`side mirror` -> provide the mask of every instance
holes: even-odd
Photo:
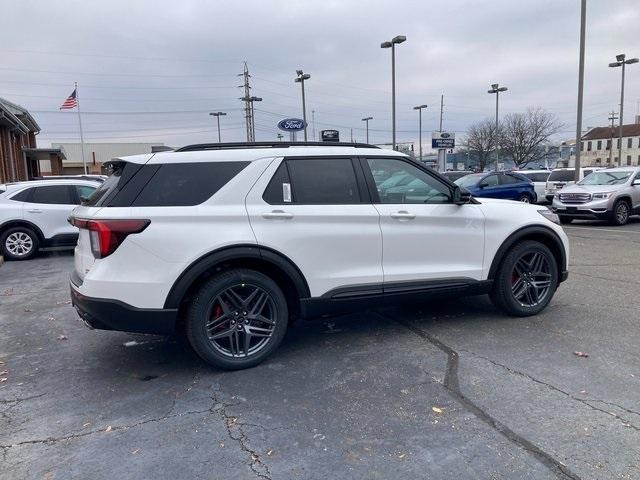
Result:
[[[469,191],[458,186],[457,185],[453,192],[453,203],[457,205],[461,205],[469,203],[471,199],[471,195]]]
[[[479,185],[478,183],[478,188],[482,189],[488,186],[488,183],[482,182]]]
[[[632,186],[640,186],[640,178],[636,179],[632,182]]]

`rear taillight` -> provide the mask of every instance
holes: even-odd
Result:
[[[113,253],[128,235],[142,232],[150,223],[150,220],[146,219],[90,220],[71,217],[71,223],[76,227],[89,230],[90,236],[91,249],[95,258],[103,258]]]

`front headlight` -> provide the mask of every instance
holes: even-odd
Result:
[[[594,199],[607,199],[613,196],[614,192],[604,192],[602,193],[594,193],[592,197]]]
[[[558,215],[547,209],[541,209],[543,210],[538,210],[538,213],[552,222],[560,225],[560,221]]]

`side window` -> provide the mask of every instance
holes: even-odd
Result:
[[[291,183],[286,162],[282,161],[269,183],[263,195],[263,200],[268,203],[274,205],[293,202],[293,198],[291,192]]]
[[[506,185],[520,183],[523,181],[509,174],[502,174],[504,175],[500,175],[499,180],[502,185]]]
[[[67,185],[49,185],[45,186],[35,187],[32,196],[28,201],[31,203],[48,204],[58,204],[71,205],[75,204],[70,187]]]
[[[31,195],[34,189],[35,188],[28,188],[24,190],[11,197],[10,200],[15,201],[23,202],[27,202]]]
[[[192,206],[202,203],[213,195],[249,164],[249,162],[203,162],[199,163],[172,163],[162,164],[132,203],[132,206]]]
[[[548,171],[547,173],[535,173],[530,177],[532,181],[537,182],[546,182],[549,176],[549,175]]]
[[[486,186],[487,187],[494,187],[499,185],[499,180],[498,175],[494,174],[486,177],[481,181],[481,184]]]
[[[82,200],[84,199],[88,199],[93,193],[96,189],[96,187],[89,186],[87,185],[74,185],[78,199]]]
[[[380,202],[384,204],[431,204],[450,203],[452,199],[449,187],[433,176],[405,161],[394,159],[368,159],[367,162],[374,179]],[[403,180],[396,182],[389,182],[394,178]]]
[[[361,204],[361,199],[355,172],[350,158],[309,158],[307,159],[291,159],[285,161],[290,177],[294,204]],[[282,181],[279,186],[282,190]]]

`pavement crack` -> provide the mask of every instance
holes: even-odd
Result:
[[[594,403],[599,402],[615,407],[632,414],[640,415],[639,413],[617,404],[595,399],[581,398],[554,385],[539,379],[525,372],[520,371],[478,354],[467,350],[461,350],[471,355],[486,361],[505,370],[509,373],[523,377],[538,384],[542,385],[571,399],[587,406],[592,409],[613,417],[621,421],[625,426],[640,432],[640,427],[635,425],[626,419],[613,412],[594,406],[590,402]]]
[[[0,445],[0,449],[6,450],[20,446],[38,444],[54,444],[58,442],[77,439],[96,434],[97,433],[107,433],[132,429],[150,423],[160,422],[169,419],[186,415],[203,414],[209,413],[211,409],[207,409],[203,410],[197,410],[177,413],[149,419],[131,424],[104,428],[96,429],[85,432],[77,433],[59,437],[49,437],[42,439],[38,439],[26,440],[11,444]]]
[[[531,454],[536,458],[559,478],[576,480],[582,479],[567,466],[525,438],[516,433],[503,423],[493,417],[467,397],[460,391],[458,376],[459,354],[453,349],[434,336],[413,324],[406,321],[385,317],[381,314],[387,320],[395,321],[418,336],[424,339],[447,355],[447,365],[443,385],[447,390],[463,407],[477,418],[495,430],[517,446]]]
[[[0,399],[0,404],[11,404],[18,403],[34,399],[39,398],[47,394],[45,393],[41,393],[43,394],[34,395],[26,397],[11,399]]]
[[[271,474],[268,466],[262,460],[259,453],[249,446],[249,440],[242,426],[264,427],[257,424],[251,424],[240,422],[238,417],[229,414],[226,409],[234,404],[226,404],[220,400],[214,392],[212,399],[214,403],[210,410],[211,413],[216,413],[222,420],[226,429],[228,437],[234,441],[240,448],[244,452],[249,455],[249,466],[253,473],[259,478],[263,478],[268,480],[272,480]]]

